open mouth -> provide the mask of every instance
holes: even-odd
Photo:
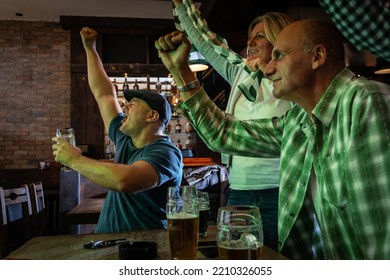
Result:
[[[247,57],[251,57],[256,55],[258,52],[256,49],[248,49],[247,53]]]

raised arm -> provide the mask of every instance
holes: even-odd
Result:
[[[173,0],[175,8],[174,12],[176,15],[175,23],[178,30],[185,32],[191,42],[196,48],[205,58],[210,65],[228,82],[232,84],[238,72],[244,67],[244,63],[241,64],[237,63],[241,58],[236,59],[235,63],[230,63],[226,56],[229,52],[231,57],[237,56],[228,46],[226,41],[221,41],[216,38],[219,36],[209,29],[207,24],[198,9],[189,9],[188,6],[194,3],[188,0],[184,4],[182,0]],[[221,54],[222,51],[224,55]]]
[[[169,70],[176,82],[183,101],[182,109],[187,110],[189,119],[196,130],[198,134],[209,148],[215,151],[247,156],[270,157],[275,157],[280,155],[280,151],[281,139],[283,135],[282,130],[277,123],[278,122],[271,119],[241,121],[225,114],[213,103],[198,83],[194,74],[189,67],[188,60],[188,55],[191,45],[185,35],[178,30],[158,39],[155,44],[164,65]],[[185,89],[180,89],[180,87],[185,87]]]
[[[117,114],[121,112],[121,109],[117,99],[115,89],[111,81],[105,71],[99,55],[96,50],[96,44],[97,32],[90,28],[84,27],[80,32],[84,48],[86,52],[87,59],[88,79],[89,85],[94,96],[98,104],[100,112],[107,129],[111,121]]]
[[[177,7],[184,2],[181,0],[172,0],[173,4],[174,2],[175,7]]]
[[[195,74],[191,70],[189,66],[188,58],[191,46],[191,44],[188,39],[183,33],[178,31],[175,31],[163,37],[161,37],[155,42],[155,46],[158,51],[160,56],[163,63],[170,72],[173,78],[177,84],[179,90],[183,101],[188,100],[196,91],[200,89],[200,85],[197,81]],[[180,90],[181,86],[182,87],[188,88],[184,90]]]

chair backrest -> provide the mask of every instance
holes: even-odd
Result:
[[[0,187],[0,236],[0,258],[4,258],[7,254],[7,249],[6,249],[8,242],[7,234],[8,235],[6,228],[7,222],[7,218],[6,214],[5,205],[4,192],[2,187]]]
[[[32,183],[29,185],[30,195],[32,203],[33,208],[32,212],[36,214],[41,212],[44,211],[45,207],[45,200],[44,196],[43,185],[41,181],[39,181],[35,183]]]
[[[29,190],[27,185],[22,185],[21,187],[10,189],[5,189],[3,190],[4,194],[5,205],[7,216],[7,220],[9,221],[13,221],[22,218],[25,213],[23,213],[19,211],[14,211],[14,214],[13,212],[9,210],[12,206],[16,210],[17,208],[13,206],[19,206],[21,207],[26,204],[27,214],[31,216],[32,214],[32,207],[30,195]]]
[[[47,220],[44,194],[43,185],[41,181],[29,184],[29,189],[32,203],[32,207],[33,235],[38,236],[47,235],[48,229],[47,224]]]
[[[32,206],[28,185],[22,185],[21,187],[9,189],[0,188],[0,194],[2,217],[2,226],[0,239],[1,251],[0,250],[1,256],[0,257],[4,257],[32,237],[32,226],[31,222],[32,212]]]
[[[0,210],[1,226],[5,226],[7,224],[7,220],[5,204],[4,192],[2,187],[0,187]]]

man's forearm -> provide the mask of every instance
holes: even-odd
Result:
[[[176,83],[178,87],[178,88],[183,87],[190,84],[195,81],[197,81],[197,79],[195,75],[191,70],[190,68],[186,66],[181,69],[177,68],[173,69],[170,69],[172,76]],[[183,101],[186,101],[200,89],[200,84],[199,84],[194,87],[188,90],[182,91],[178,90],[181,96]]]
[[[89,85],[94,96],[98,104],[99,108],[101,114],[106,128],[108,129],[109,125],[111,121],[121,110],[118,102],[117,101],[116,92],[113,84],[107,75],[105,71],[102,63],[98,54],[94,48],[90,48],[86,47],[87,62],[88,74],[88,79]]]
[[[87,57],[88,79],[89,85],[96,99],[100,98],[106,94],[112,94],[114,90],[115,90],[111,81],[107,75],[104,69],[103,65],[97,52],[95,49],[90,48],[86,50]]]
[[[127,167],[124,165],[116,164],[109,162],[101,161],[89,158],[84,156],[79,156],[76,160],[72,160],[69,164],[69,167],[81,174],[93,182],[105,188],[115,191],[122,191],[120,175],[123,172],[120,170]]]

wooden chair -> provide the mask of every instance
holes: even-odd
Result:
[[[7,220],[5,206],[4,192],[2,187],[0,187],[0,236],[0,259],[5,257],[7,255],[7,251],[6,249],[8,241],[8,238],[6,238],[8,234],[6,230]]]
[[[32,203],[32,228],[34,236],[38,236],[47,235],[48,232],[47,219],[44,194],[43,185],[41,181],[37,181],[39,182],[29,184],[29,190]]]
[[[28,185],[22,185],[21,187],[10,189],[6,189],[0,188],[0,205],[2,220],[0,226],[0,247],[1,245],[0,253],[1,253],[0,257],[3,258],[7,256],[11,251],[16,249],[27,241],[32,237],[32,225],[31,221],[32,213],[32,208]]]

